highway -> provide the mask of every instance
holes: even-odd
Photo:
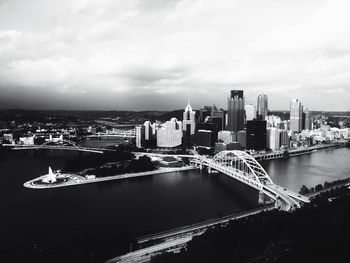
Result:
[[[159,253],[166,250],[171,251],[173,251],[182,247],[186,245],[192,238],[192,236],[185,236],[187,237],[183,237],[172,240],[169,240],[159,244],[149,247],[138,250],[125,254],[126,255],[116,257],[109,260],[105,263],[123,263],[144,262],[148,262],[150,261],[152,256],[154,256]]]
[[[142,244],[147,242],[154,241],[162,239],[169,238],[179,235],[182,235],[193,232],[197,232],[203,229],[213,226],[221,224],[226,223],[231,220],[234,220],[253,215],[259,213],[263,211],[267,211],[275,209],[274,204],[270,204],[250,210],[236,213],[228,215],[218,218],[204,221],[199,223],[193,224],[175,229],[154,234],[143,237],[141,237],[137,240],[138,244]]]
[[[157,244],[134,251],[121,256],[116,257],[109,260],[105,263],[112,263],[116,262],[120,263],[143,262],[150,262],[151,257],[162,252],[167,251],[174,251],[179,249],[185,246],[194,236],[203,234],[208,228],[213,226],[225,224],[231,220],[235,220],[257,214],[263,211],[268,211],[276,209],[273,203],[262,207],[256,208],[248,211],[240,212],[228,215],[220,218],[209,220],[202,222],[182,227],[172,230],[154,234],[147,236],[139,238],[137,242],[140,245],[144,245],[148,242],[162,242]]]

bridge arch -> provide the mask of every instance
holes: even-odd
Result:
[[[76,143],[70,140],[64,139],[59,141],[60,142],[66,143],[74,147],[79,148],[81,147]],[[41,144],[42,145],[39,145],[43,147],[48,145],[54,141],[50,140],[48,141],[47,141]]]
[[[254,157],[245,152],[236,150],[230,151],[221,151],[212,158],[209,158],[196,155],[193,160],[193,164],[200,164],[200,168],[203,165],[216,170],[244,183],[262,192],[276,201],[276,204],[281,203],[284,210],[288,211],[300,206],[301,203],[307,203],[311,201],[306,197],[287,189],[274,184],[270,177]]]
[[[230,151],[222,151],[215,155],[212,160],[214,162],[224,166],[233,168],[234,169],[243,171],[246,174],[253,175],[253,180],[261,184],[261,186],[268,184],[273,184],[273,182],[269,176],[260,164],[252,156],[245,152],[236,150]]]

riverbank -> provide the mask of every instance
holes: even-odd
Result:
[[[99,178],[93,178],[85,177],[75,174],[61,174],[56,177],[59,179],[65,179],[60,182],[61,183],[43,184],[39,183],[47,176],[44,175],[24,183],[23,186],[27,188],[36,189],[43,189],[63,187],[70,186],[86,184],[102,182],[116,180],[132,178],[137,177],[141,177],[159,174],[185,171],[197,169],[191,166],[182,166],[184,167],[169,168],[161,167],[158,169],[153,171],[149,171],[136,173],[131,173],[118,175]]]
[[[308,154],[310,154],[318,151],[319,150],[327,149],[332,148],[337,148],[346,147],[348,143],[344,142],[339,142],[341,143],[333,143],[321,145],[317,145],[309,147],[298,148],[289,150],[281,151],[283,150],[278,150],[273,152],[265,153],[255,153],[251,154],[257,161],[270,160],[282,159],[286,159],[292,157]]]
[[[176,254],[172,253],[159,254],[154,257],[150,257],[150,262],[155,263],[165,262],[169,263],[174,262],[228,262],[232,261],[241,262],[283,262],[287,263],[298,262],[344,262],[348,258],[347,249],[347,241],[349,234],[348,224],[350,216],[349,204],[350,198],[350,192],[346,185],[328,192],[322,193],[314,199],[312,203],[302,208],[296,213],[286,213],[276,210],[258,214],[243,220],[232,221],[223,227],[211,229],[189,241],[185,249]]]

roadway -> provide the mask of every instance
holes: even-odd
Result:
[[[163,251],[173,251],[180,248],[185,246],[191,239],[192,241],[192,236],[185,236],[187,237],[182,237],[177,239],[165,241],[165,242],[149,247],[138,250],[125,254],[126,255],[116,257],[109,260],[105,263],[132,263],[136,262],[141,263],[146,262],[150,262],[151,258],[156,255]]]
[[[159,233],[154,234],[147,236],[139,238],[137,241],[139,245],[143,244],[143,245],[149,242],[161,242],[161,243],[153,245],[110,259],[105,263],[112,263],[116,262],[120,263],[143,262],[150,262],[151,257],[162,252],[167,251],[172,251],[177,250],[185,246],[194,236],[203,234],[207,228],[227,223],[232,220],[235,220],[257,214],[263,211],[269,211],[277,208],[273,204],[269,204],[262,207],[256,208],[248,211],[240,212],[224,216],[220,218],[209,220],[202,222]]]

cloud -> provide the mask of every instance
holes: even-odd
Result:
[[[288,109],[289,97],[300,97],[310,109],[349,110],[350,52],[350,20],[347,13],[350,4],[344,0],[279,1],[171,0],[132,0],[128,1],[96,0],[29,1],[12,0],[0,2],[0,91],[14,99],[14,94],[30,97],[41,92],[58,107],[77,107],[58,100],[59,96],[71,96],[73,102],[85,100],[78,105],[89,108],[88,100],[95,108],[132,107],[138,109],[166,109],[170,106],[182,106],[181,101],[190,97],[195,106],[215,103],[225,108],[226,98],[230,89],[244,89],[248,103],[255,103],[257,95],[262,92],[269,94],[271,108]],[[329,103],[329,92],[337,100],[336,104]],[[152,98],[161,98],[169,101],[165,103],[155,99],[152,106]],[[142,97],[147,97],[147,103],[143,103]],[[121,102],[114,105],[113,98]],[[127,100],[134,103],[123,103]],[[171,105],[170,100],[177,102]]]

